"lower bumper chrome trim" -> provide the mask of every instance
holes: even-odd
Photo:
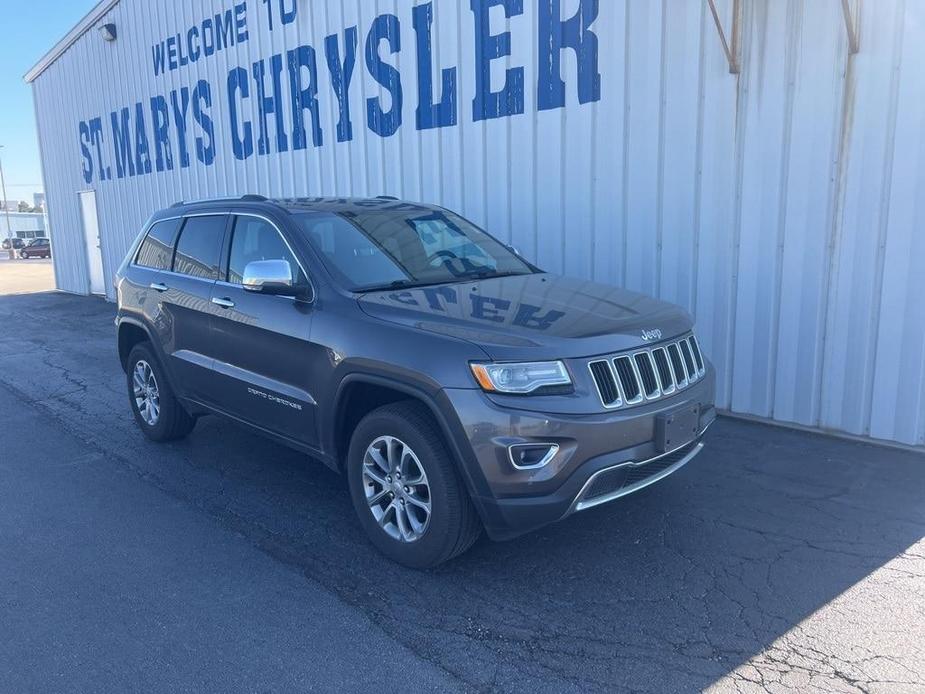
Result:
[[[623,468],[641,467],[656,461],[679,450],[685,446],[647,460],[639,462],[628,462],[602,469],[589,478],[576,496],[566,515],[604,504],[642,489],[666,477],[684,466],[705,448],[703,442],[698,442],[683,458],[666,468],[641,481],[621,488],[609,494],[596,497],[585,501],[583,497],[592,484],[602,475]]]

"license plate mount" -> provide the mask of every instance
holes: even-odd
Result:
[[[680,448],[694,440],[699,432],[700,416],[700,404],[686,406],[657,416],[655,430],[655,445],[659,453],[665,453]]]

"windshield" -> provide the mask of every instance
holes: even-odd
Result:
[[[376,209],[330,213],[311,212],[294,215],[312,245],[348,289],[358,291],[463,281],[471,279],[533,273],[535,269],[499,242],[464,219],[448,211],[405,205],[389,209]]]

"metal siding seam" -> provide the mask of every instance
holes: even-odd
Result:
[[[870,333],[868,346],[869,362],[866,366],[863,397],[865,402],[864,419],[864,433],[869,436],[873,406],[873,394],[878,351],[878,341],[882,308],[883,274],[885,266],[885,250],[889,219],[890,196],[892,185],[892,165],[895,148],[895,138],[902,49],[905,34],[902,20],[905,5],[904,0],[896,3],[895,27],[890,88],[890,99],[888,109],[888,127],[884,155],[882,176],[884,183],[879,200],[878,240],[875,269],[872,324],[877,327]]]
[[[627,202],[629,189],[628,178],[629,164],[628,160],[629,156],[629,119],[631,107],[631,94],[629,89],[630,75],[632,63],[630,45],[630,0],[625,0],[624,25],[624,66],[623,85],[624,103],[623,126],[622,177],[621,241],[622,248],[620,276],[617,284],[625,287],[627,278],[628,232],[628,206]]]
[[[104,233],[108,207],[104,204],[108,192],[96,186],[95,195],[97,222],[100,234],[105,291],[108,299],[115,299],[112,279],[119,264],[117,247],[128,246],[126,237],[133,234],[139,225],[138,220],[143,213],[140,204],[142,195],[151,205],[151,186],[140,183],[136,186],[133,179],[128,179],[123,185],[132,185],[137,193],[130,198],[129,211],[123,204],[119,206],[121,213],[121,222],[118,235]],[[144,77],[140,74],[141,66],[140,61],[121,60],[122,56],[117,54],[114,58],[118,60],[123,77],[120,90],[120,102],[129,108],[134,122],[134,105],[136,100],[127,85],[139,85],[148,81],[147,72]],[[139,27],[148,25],[137,22],[137,0],[132,1],[117,7],[112,18],[118,24],[131,23],[131,31],[139,32]],[[141,180],[144,174],[136,168],[137,177]],[[117,49],[120,54],[126,44],[122,43]],[[105,51],[106,47],[100,44],[99,51]],[[150,159],[151,153],[149,149],[149,161],[154,171],[154,166]]]
[[[444,174],[446,167],[446,163],[444,159],[443,147],[444,141],[443,132],[438,132],[436,139],[437,150],[438,194],[438,204],[442,206],[446,206],[445,193],[445,178]],[[435,40],[435,47],[434,52],[438,65],[444,65],[442,59],[445,50],[442,31],[438,29],[434,32]],[[462,100],[458,97],[461,92],[461,87],[459,81],[459,69],[457,65],[456,71],[457,79],[457,92],[456,101],[457,121],[459,120],[462,107]]]
[[[399,127],[396,134],[388,139],[397,141],[391,143],[397,151],[397,169],[400,182],[400,198],[407,199],[410,194],[409,190],[415,187],[416,179],[419,184],[420,174],[419,170],[415,176],[413,168],[414,161],[413,152],[407,151],[416,149],[414,145],[420,142],[420,138],[411,138],[409,145],[406,141],[406,127]],[[401,74],[406,45],[402,44],[403,50],[394,55],[395,66]],[[412,100],[403,98],[402,111],[402,125],[406,124],[405,111]],[[396,16],[400,15],[398,7],[398,0],[392,0],[389,11]],[[399,30],[399,37],[403,33]],[[438,79],[437,84],[441,84]],[[406,176],[406,172],[411,174]]]
[[[776,378],[780,336],[781,287],[783,281],[784,249],[786,238],[788,191],[795,86],[797,61],[795,56],[798,51],[795,45],[802,29],[793,0],[788,1],[786,29],[788,33],[785,42],[785,72],[787,76],[784,104],[784,130],[782,136],[782,154],[780,158],[777,236],[776,243],[776,261],[773,291],[772,317],[769,329],[770,354],[769,363],[773,366],[766,374],[768,381],[768,416],[775,418],[775,408],[777,379]]]
[[[101,43],[92,44],[90,43],[84,44],[95,49],[95,64],[103,66],[115,64],[115,69],[118,76],[116,88],[118,99],[117,103],[130,110],[134,117],[134,111],[127,98],[128,94],[125,85],[130,83],[137,84],[134,80],[129,80],[128,70],[130,69],[129,61],[120,59],[125,42],[124,40],[116,45],[112,45],[112,53],[116,53],[116,59],[113,61],[111,56],[103,56],[105,49]],[[125,172],[126,176],[118,182],[114,181],[118,187],[114,197],[117,197],[118,201],[114,200],[112,215],[120,220],[118,226],[122,234],[126,233],[128,223],[125,206],[133,204],[126,200],[125,189],[135,180]],[[92,189],[96,191],[97,222],[102,237],[105,223],[100,221],[101,209],[107,209],[102,198],[107,197],[100,194],[100,187],[98,184]],[[90,260],[90,252],[84,242],[85,254],[85,266],[88,275],[86,284],[88,294],[91,290],[89,274]],[[136,25],[127,29],[123,28],[123,38],[135,30]],[[103,264],[104,282],[111,284],[106,278],[105,259]],[[76,197],[79,213],[84,214],[79,205],[79,197]],[[122,19],[118,14],[114,17],[108,19]],[[140,194],[136,189],[135,199]],[[106,126],[104,114],[104,131]],[[133,155],[129,153],[130,161]],[[105,211],[103,217],[108,216]],[[106,57],[111,58],[107,62]],[[81,223],[81,230],[84,225]],[[111,185],[110,190],[114,190]]]
[[[692,262],[690,280],[690,309],[696,321],[698,310],[698,299],[701,225],[703,168],[703,139],[705,95],[705,73],[706,69],[704,32],[705,28],[705,13],[704,4],[700,4],[700,17],[698,39],[698,92],[696,130],[696,144],[694,182],[694,207],[692,257]]]
[[[591,106],[591,143],[589,168],[591,172],[591,181],[587,188],[589,212],[590,246],[589,250],[590,256],[590,275],[592,280],[598,281],[597,272],[598,264],[594,261],[597,257],[597,208],[595,202],[595,180],[598,162],[597,150],[598,134],[598,104],[594,102]]]
[[[458,138],[458,146],[459,158],[456,165],[459,171],[459,195],[460,211],[465,215],[466,185],[465,165],[466,153],[464,134],[464,109],[467,102],[462,96],[462,85],[464,81],[462,42],[462,25],[464,9],[462,3],[457,3],[456,39],[456,49],[458,80],[460,87],[460,97],[458,102],[460,110],[460,123],[456,130]],[[532,152],[535,166],[536,141],[534,137]],[[536,256],[536,250],[534,246],[534,260]],[[533,230],[536,226],[534,221]]]
[[[49,196],[50,188],[46,183],[46,177],[45,164],[46,160],[43,134],[44,130],[41,123],[40,111],[38,107],[38,99],[36,91],[36,84],[29,85],[32,93],[33,111],[36,122],[36,132],[40,158],[39,164],[43,185],[46,195],[46,209],[50,209],[51,205]],[[53,272],[55,280],[55,287],[61,289],[62,283],[60,276],[61,271],[59,267],[61,260],[56,252],[52,259]],[[45,234],[51,234],[50,230],[46,230]]]
[[[666,9],[666,0],[662,0],[660,18],[659,77],[659,101],[657,139],[656,204],[656,244],[654,282],[654,296],[662,298],[662,283],[664,203],[664,179],[666,88],[666,28],[667,24]]]
[[[837,272],[828,279],[834,287],[828,309],[830,319],[826,344],[826,373],[823,378],[820,424],[831,428],[842,428],[855,434],[863,434],[864,420],[863,384],[869,358],[867,350],[870,341],[863,337],[872,327],[869,320],[873,310],[873,269],[870,260],[875,257],[875,236],[864,232],[876,226],[876,205],[870,201],[877,196],[871,192],[883,184],[882,180],[875,180],[874,170],[882,157],[883,144],[879,141],[885,137],[891,66],[888,46],[895,32],[895,17],[891,20],[887,12],[875,12],[869,4],[867,18],[874,30],[855,63],[856,76],[850,116],[854,124],[846,133],[846,156],[851,158],[844,168],[838,243],[834,248]],[[853,326],[854,316],[860,311],[865,318],[859,326]]]
[[[365,110],[362,108],[351,111],[360,114],[361,125],[354,130],[355,136],[351,146],[361,148],[364,164],[362,173],[363,179],[363,194],[369,195],[370,187],[370,161],[365,124]],[[362,65],[364,54],[362,48],[363,44],[359,29],[361,25],[361,0],[356,0],[356,24],[358,31],[357,59],[360,63],[361,73],[356,81],[360,92],[359,103],[362,107],[366,102],[366,85],[362,75]]]
[[[751,3],[742,0],[743,5],[741,22],[750,29],[742,36],[741,47],[740,70],[736,76],[737,86],[735,132],[735,171],[733,221],[732,229],[733,237],[733,246],[727,323],[729,328],[726,338],[727,365],[723,401],[727,403],[731,412],[733,407],[732,396],[735,373],[735,339],[737,332],[738,278],[739,272],[741,227],[742,223],[742,183],[744,167],[744,142],[747,120],[747,109],[744,104],[748,94],[749,78],[749,71],[745,63],[751,47]]]
[[[917,444],[921,445],[925,445],[925,379],[922,379],[920,390],[919,411],[919,430],[917,440]],[[923,354],[922,367],[921,373],[925,373],[925,354]]]
[[[559,231],[560,245],[559,261],[560,265],[559,274],[567,274],[566,253],[566,236],[564,232],[566,217],[567,197],[566,193],[568,185],[567,166],[568,166],[566,145],[567,139],[567,109],[561,109],[558,115],[560,128],[559,140],[560,158],[559,167],[561,191],[559,199],[559,210],[560,227]]]
[[[837,275],[838,255],[836,251],[843,221],[845,188],[845,177],[849,162],[851,128],[853,121],[856,76],[854,54],[842,50],[848,43],[844,38],[839,44],[839,57],[844,56],[844,70],[842,74],[842,99],[839,123],[833,134],[833,149],[835,156],[831,170],[829,224],[829,237],[826,249],[827,257],[820,308],[821,321],[818,348],[819,356],[813,387],[815,398],[811,415],[812,426],[821,425],[824,376],[826,369],[827,344],[832,320],[829,309],[832,304],[832,296],[835,285],[831,279]]]
[[[251,192],[258,193],[262,190],[269,192],[269,173],[270,159],[272,155],[262,156],[258,155],[252,159],[255,173],[255,188]],[[245,65],[250,80],[253,76],[253,64],[255,56],[262,56],[267,54],[264,46],[263,31],[256,31],[246,44],[244,49],[247,59]],[[255,151],[259,151],[259,134],[261,127],[259,123],[254,122]],[[251,84],[251,99],[257,97],[256,88]],[[268,126],[267,128],[267,138],[272,142]],[[268,71],[264,76],[265,81],[269,75]],[[196,197],[201,199],[202,195],[197,193]],[[259,104],[257,118],[260,118],[259,113]]]
[[[437,203],[442,206],[445,206],[444,179],[445,163],[443,153],[443,133],[439,131],[435,133],[436,155],[437,160],[435,168],[437,173],[437,194],[438,198]],[[434,59],[436,63],[442,71],[444,63],[442,59],[445,49],[441,31],[438,28],[434,33]],[[461,108],[461,101],[458,96],[461,89],[459,84],[458,67],[457,68],[457,91],[456,102],[457,122]]]
[[[921,127],[925,117],[922,82],[916,74],[900,73],[894,155],[891,173],[892,184],[885,250],[883,284],[880,299],[883,308],[877,334],[878,360],[873,386],[873,407],[871,413],[871,436],[913,443],[917,440],[921,407],[921,387],[925,374],[921,369],[925,346],[925,314],[919,302],[925,291],[925,275],[921,270],[921,259],[925,257],[925,237],[920,232],[925,216],[920,202],[925,164],[925,147]],[[903,41],[901,66],[921,64],[925,48],[920,41]],[[920,25],[925,13],[920,5],[905,8],[904,26]]]
[[[507,183],[505,190],[505,200],[506,204],[504,213],[506,218],[505,232],[506,243],[513,244],[514,236],[514,217],[513,200],[514,182],[513,155],[514,151],[513,118],[505,118],[505,134],[507,149],[507,159],[505,163],[504,172]],[[505,62],[505,70],[511,67],[511,56],[508,56]],[[533,120],[534,116],[526,115],[526,120]],[[526,104],[524,110],[527,110]]]

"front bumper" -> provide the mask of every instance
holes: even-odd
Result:
[[[714,397],[714,372],[711,366],[701,380],[675,395],[646,405],[587,415],[565,415],[504,408],[493,402],[478,390],[444,390],[466,435],[464,463],[470,467],[467,473],[474,502],[480,511],[486,530],[493,539],[508,539],[563,518],[572,513],[610,501],[643,488],[679,469],[702,450],[701,437],[715,418]],[[696,436],[679,448],[665,452],[658,449],[655,425],[660,415],[689,407],[699,407],[699,427]],[[558,445],[558,451],[547,464],[535,469],[520,469],[513,465],[508,451],[511,445],[542,444]]]

